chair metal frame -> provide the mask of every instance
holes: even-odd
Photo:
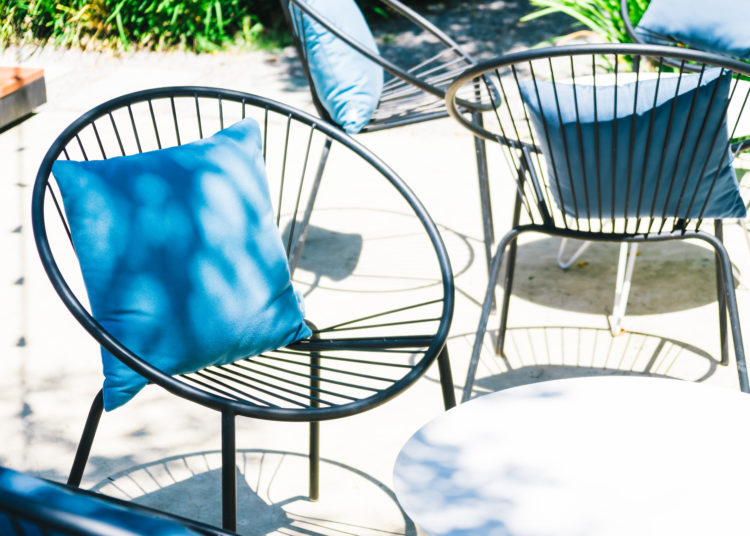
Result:
[[[383,68],[391,77],[385,81],[380,101],[369,122],[360,133],[374,132],[447,117],[448,113],[445,107],[445,96],[447,88],[455,77],[466,68],[477,63],[457,42],[424,17],[398,0],[377,0],[391,14],[400,16],[420,30],[437,39],[443,48],[439,53],[413,66],[398,65],[364,47],[354,38],[338,28],[304,0],[279,0],[287,22],[310,89],[314,105],[319,115],[330,123],[336,124],[321,102],[312,79],[304,45],[296,32],[291,6],[295,6],[304,16],[309,16],[358,52]],[[494,229],[485,142],[482,138],[473,137],[479,188],[485,256],[489,268],[492,246],[494,242]],[[481,122],[482,104],[468,99],[461,103],[474,114],[474,120]]]
[[[542,150],[533,137],[526,108],[519,103],[515,111],[510,109],[516,103],[508,104],[511,88],[518,94],[518,79],[534,73],[534,65],[548,66],[553,73],[553,60],[565,65],[574,75],[572,85],[576,84],[574,58],[582,57],[580,64],[596,69],[596,59],[606,55],[616,74],[621,57],[641,58],[640,65],[644,65],[646,57],[650,58],[658,73],[668,57],[681,65],[690,62],[715,66],[745,77],[750,76],[750,65],[710,53],[665,46],[630,44],[606,44],[602,45],[575,45],[531,50],[510,54],[485,62],[467,70],[457,78],[448,91],[446,99],[450,115],[476,135],[495,142],[507,158],[511,175],[515,177],[517,194],[511,229],[500,241],[493,259],[463,395],[464,402],[470,398],[502,262],[507,257],[502,305],[496,350],[499,355],[503,352],[516,258],[517,238],[521,233],[536,232],[559,237],[591,241],[619,242],[627,244],[694,238],[709,244],[715,252],[721,350],[721,364],[728,364],[727,315],[731,327],[740,387],[743,392],[750,392],[730,258],[722,242],[723,230],[722,219],[713,220],[713,233],[706,231],[705,227],[710,226],[702,215],[708,200],[699,200],[700,218],[676,218],[665,213],[650,217],[632,216],[614,219],[609,227],[609,216],[577,218],[565,215],[555,207],[546,168],[541,161]],[[476,81],[491,76],[503,98],[503,108],[498,110],[492,130],[481,124],[474,122],[457,103],[462,93],[472,92]],[[742,101],[742,92],[734,93],[740,76],[734,76],[730,95],[744,104],[740,114],[745,111],[748,100]],[[730,133],[740,121],[739,116],[729,122]],[[587,209],[589,214],[596,214],[596,205]],[[632,135],[628,145],[631,153],[634,141]],[[491,99],[492,92],[486,90],[487,98]],[[732,149],[731,135],[727,150]],[[564,77],[553,75],[553,81]],[[518,134],[529,131],[531,136]],[[522,213],[528,221],[521,221]]]
[[[0,489],[0,514],[7,515],[16,536],[23,536],[29,534],[50,534],[76,536],[108,536],[114,534],[125,536],[150,536],[146,533],[119,526],[107,520],[89,518],[76,511],[65,510],[30,498],[27,493],[13,489]],[[58,490],[60,494],[89,498],[94,502],[123,509],[136,516],[143,516],[147,518],[160,518],[185,528],[185,535],[224,536],[231,536],[236,534],[206,524],[105,495],[39,478],[40,483]],[[0,473],[12,471],[6,468],[0,468]],[[35,530],[24,530],[33,526]]]
[[[166,87],[135,92],[98,105],[70,124],[51,145],[39,168],[33,191],[32,218],[35,240],[42,263],[55,290],[73,316],[97,342],[130,368],[170,393],[221,413],[223,528],[233,531],[236,527],[235,416],[310,423],[310,498],[318,498],[319,422],[356,414],[383,404],[414,384],[437,359],[445,409],[456,405],[446,342],[454,305],[453,277],[445,247],[434,223],[412,191],[382,160],[342,131],[323,120],[272,100],[244,92],[204,87]],[[311,323],[314,335],[277,351],[242,361],[242,367],[254,368],[252,380],[247,370],[229,365],[173,377],[155,368],[108,333],[94,318],[69,285],[59,268],[48,238],[47,218],[60,219],[70,237],[50,168],[58,158],[71,158],[68,151],[82,153],[86,160],[143,152],[145,126],[138,132],[132,110],[149,108],[153,127],[160,148],[170,129],[178,144],[186,143],[183,123],[197,120],[201,138],[214,132],[203,132],[208,105],[221,122],[220,127],[229,126],[229,108],[244,118],[247,111],[259,117],[265,158],[269,123],[275,122],[283,149],[280,181],[284,181],[288,161],[305,159],[298,191],[290,194],[297,200],[290,218],[292,226],[287,245],[288,254],[299,216],[309,220],[311,205],[300,202],[308,168],[315,168],[315,182],[319,182],[331,150],[351,152],[378,176],[395,189],[395,195],[410,207],[435,257],[436,299],[365,316],[318,329]],[[79,486],[103,408],[101,390],[92,404],[67,483]],[[296,128],[307,141],[305,152],[292,155],[288,145],[290,128]],[[105,128],[113,128],[117,139],[107,154],[100,133]],[[158,124],[152,108],[158,104],[172,111]],[[316,168],[311,152],[313,137],[323,146]],[[135,136],[138,150],[124,149],[122,140]],[[281,371],[294,367],[297,380],[289,380]],[[192,108],[192,118],[181,117],[176,109]],[[307,225],[297,225],[297,233],[307,232]],[[345,380],[329,378],[337,373],[346,375]],[[47,201],[54,203],[55,209],[45,210]],[[274,382],[280,383],[278,390],[269,386]]]

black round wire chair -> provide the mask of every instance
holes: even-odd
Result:
[[[501,264],[508,251],[496,352],[503,352],[513,280],[518,235],[532,231],[565,238],[629,243],[696,238],[708,244],[715,252],[722,365],[728,363],[727,315],[731,328],[741,390],[750,393],[731,264],[723,239],[723,219],[745,216],[732,163],[735,153],[742,147],[735,134],[748,119],[750,65],[712,54],[658,45],[612,44],[544,48],[509,54],[466,70],[452,85],[446,97],[451,115],[476,135],[495,142],[505,158],[517,193],[511,229],[497,245],[462,399],[470,398]],[[498,105],[494,113],[484,113],[484,124],[478,124],[456,104],[462,95],[474,94],[477,80],[491,79],[500,94],[501,102],[494,101],[493,91],[484,91],[484,99]]]
[[[310,498],[318,497],[319,421],[349,416],[377,407],[411,386],[437,358],[445,408],[455,405],[446,341],[453,309],[454,293],[452,274],[444,245],[433,222],[413,193],[386,164],[343,132],[320,119],[277,102],[242,92],[202,87],[168,87],[137,92],[108,101],[83,114],[62,132],[44,156],[33,190],[32,217],[38,252],[51,283],[70,312],[100,345],[147,380],[180,397],[222,413],[222,496],[224,529],[234,530],[236,521],[235,416],[310,423]],[[118,341],[97,322],[87,305],[60,195],[51,170],[55,160],[94,160],[139,153],[179,145],[208,136],[246,117],[254,117],[262,131],[264,156],[277,224],[284,240],[295,286],[306,294],[306,318],[314,335],[297,343],[233,363],[175,376],[167,375]],[[101,390],[92,404],[68,483],[79,486],[103,407]],[[322,189],[320,176],[328,176]]]
[[[445,105],[445,92],[452,80],[466,68],[478,62],[455,40],[420,14],[398,0],[378,0],[372,4],[391,20],[402,23],[425,40],[425,48],[433,55],[417,60],[392,60],[387,58],[386,54],[376,53],[364,46],[354,37],[327,19],[314,4],[305,0],[279,0],[308,83],[314,105],[320,116],[333,124],[337,124],[325,107],[313,81],[307,48],[303,38],[296,29],[306,17],[314,21],[374,65],[382,67],[385,77],[382,94],[371,118],[362,129],[360,133],[375,132],[448,117]],[[473,141],[476,161],[485,258],[489,268],[492,246],[495,239],[495,230],[491,208],[491,196],[487,164],[486,148],[484,139],[475,137]],[[475,113],[475,120],[481,121],[482,103],[468,97],[462,104]]]

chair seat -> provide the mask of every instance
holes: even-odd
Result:
[[[419,311],[433,304],[427,303],[415,308],[416,313],[405,319],[400,311],[377,315],[377,323],[372,316],[362,320],[315,331],[312,337],[282,348],[229,364],[209,367],[194,373],[178,376],[187,383],[210,393],[241,403],[237,413],[262,418],[270,412],[281,420],[313,420],[337,417],[358,412],[360,407],[370,403],[374,399],[387,399],[399,392],[405,377],[411,373],[429,350],[433,339],[426,328],[438,320],[420,318]],[[398,325],[409,325],[412,331],[419,333],[420,325],[426,334],[397,335],[393,329]]]
[[[445,91],[458,74],[474,64],[465,57],[450,49],[447,49],[405,71],[432,88],[430,92],[399,77],[393,77],[385,82],[380,101],[370,121],[362,131],[372,131],[448,116],[443,95]]]

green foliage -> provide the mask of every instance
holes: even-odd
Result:
[[[584,26],[609,42],[632,42],[626,32],[623,20],[620,14],[620,0],[530,0],[532,5],[540,8],[520,20],[526,22],[555,13],[563,13],[575,19]],[[648,5],[649,0],[629,0],[630,17],[634,24],[639,20]]]
[[[246,43],[257,46],[278,41],[281,35],[278,30],[280,23],[275,15],[279,5],[269,0],[27,0],[0,0],[0,48],[19,42],[50,42],[59,46],[74,46],[86,48],[111,48],[127,50],[131,48],[163,49],[176,47],[199,51],[210,51],[233,44]],[[262,20],[271,21],[267,27]]]

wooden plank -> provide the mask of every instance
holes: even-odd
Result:
[[[0,129],[32,113],[36,107],[46,102],[46,87],[43,69],[16,67],[0,67]]]
[[[44,73],[43,69],[20,67],[8,67],[0,66],[0,98],[4,97],[18,90],[22,87],[31,83],[43,77]]]

